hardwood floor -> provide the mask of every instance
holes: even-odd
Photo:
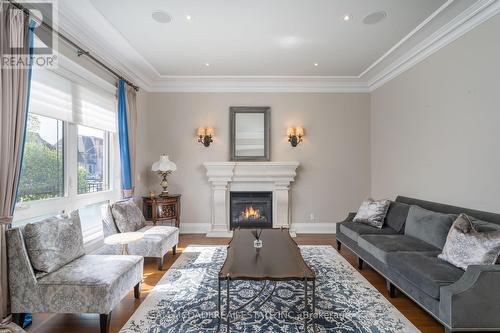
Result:
[[[190,244],[215,245],[226,245],[230,239],[224,238],[208,238],[203,235],[196,235],[181,235],[177,254],[174,258],[170,252],[165,256],[164,271],[157,271],[157,261],[146,258],[144,270],[144,279],[142,285],[141,300],[135,300],[132,289],[125,299],[114,309],[111,318],[110,332],[118,332],[166,271],[181,254],[183,249]],[[95,314],[34,314],[33,324],[26,330],[30,333],[99,333],[99,316]],[[366,264],[360,273],[385,297],[420,330],[425,333],[444,333],[443,326],[407,297],[398,292],[396,298],[389,299],[386,289],[385,280]],[[299,245],[330,245],[336,248],[335,235],[322,235],[300,235],[295,239]],[[340,253],[357,269],[357,257],[343,247]]]

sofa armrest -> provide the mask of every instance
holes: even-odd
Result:
[[[349,212],[347,218],[346,216],[345,220],[341,221],[340,223],[352,221],[356,215],[358,213],[354,212]]]
[[[461,278],[457,282],[440,288],[440,318],[452,328],[493,328],[500,329],[500,301],[500,265],[470,265]]]

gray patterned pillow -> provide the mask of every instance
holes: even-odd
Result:
[[[353,220],[355,222],[365,223],[374,227],[381,228],[383,227],[385,217],[389,208],[390,200],[385,200],[375,201],[371,199],[366,199],[361,205],[356,215]]]
[[[83,243],[83,238],[80,220],[78,211],[74,211],[69,215],[65,214],[52,217],[43,220],[39,222],[27,224],[24,228],[24,237],[27,250],[31,263],[36,272],[38,278],[54,271],[85,254]]]
[[[118,201],[111,206],[111,211],[117,227],[120,232],[133,232],[138,230],[142,228],[146,225],[144,217],[141,211],[131,198],[128,200]]]
[[[485,232],[479,232],[477,231],[471,218],[464,214],[460,214],[449,231],[443,251],[438,257],[439,258],[446,261],[459,268],[466,270],[469,265],[490,265],[496,263],[500,253],[500,230]]]

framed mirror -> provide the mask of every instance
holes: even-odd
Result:
[[[270,161],[269,143],[270,139],[270,107],[230,107],[231,149],[231,161]]]

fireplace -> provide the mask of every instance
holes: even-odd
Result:
[[[230,226],[231,230],[239,227],[242,228],[272,228],[273,225],[272,220],[272,192],[230,192]]]

